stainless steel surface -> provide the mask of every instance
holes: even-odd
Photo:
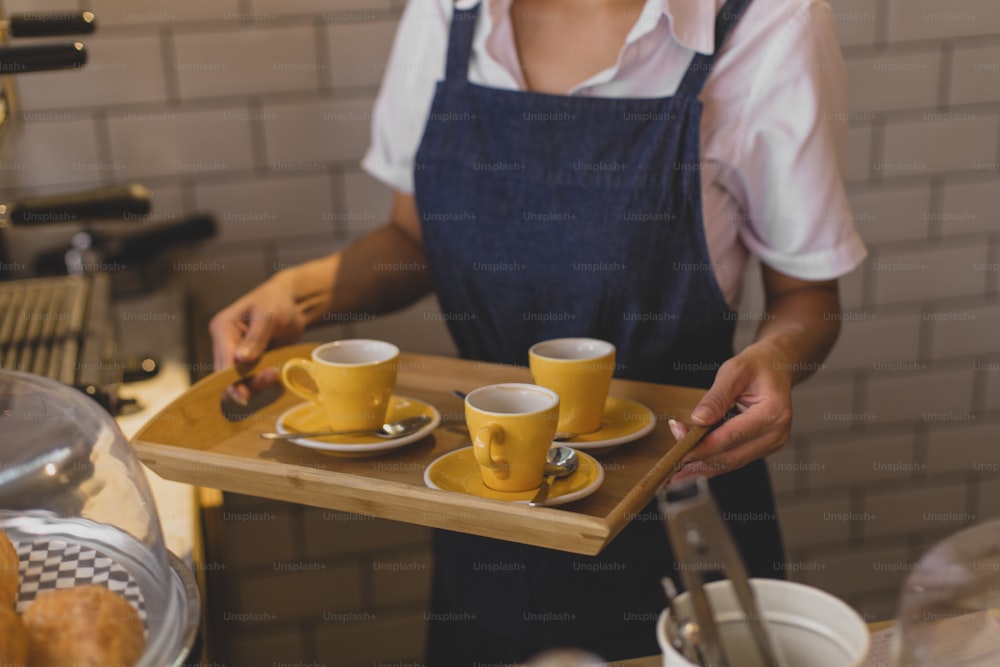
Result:
[[[35,511],[21,513],[2,510],[0,514],[0,526],[15,543],[38,540],[61,540],[97,551],[125,569],[138,585],[142,593],[146,613],[147,639],[145,651],[137,667],[174,667],[182,664],[194,640],[200,608],[197,588],[189,572],[185,574],[183,564],[178,562],[160,562],[155,552],[133,537],[113,526],[79,518],[67,519],[47,512]],[[166,579],[163,572],[170,572],[172,576]]]
[[[529,506],[541,506],[547,499],[552,485],[555,479],[572,475],[579,467],[579,458],[576,451],[571,448],[559,446],[549,449],[544,471],[545,477],[537,493],[529,502]]]

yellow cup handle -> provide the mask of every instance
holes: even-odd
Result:
[[[285,362],[281,369],[281,380],[284,386],[294,393],[307,400],[314,402],[318,401],[318,392],[295,380],[292,376],[292,372],[296,370],[300,370],[304,372],[315,382],[315,377],[313,374],[314,363],[309,360],[301,358],[294,358]]]
[[[490,424],[479,429],[473,437],[474,456],[478,464],[491,470],[497,478],[504,479],[510,474],[507,465],[507,461],[496,455],[494,446],[503,442],[504,433],[502,427],[497,424]]]

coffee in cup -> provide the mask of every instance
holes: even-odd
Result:
[[[604,413],[604,408],[615,366],[615,346],[607,341],[590,338],[562,338],[540,342],[532,346],[529,351],[530,368],[535,384],[554,390],[560,396],[560,416],[557,431],[579,434],[594,432],[600,428]]]
[[[281,370],[281,380],[289,390],[314,403],[322,410],[331,429],[340,431],[363,430],[375,430],[382,427],[397,377],[399,350],[396,346],[384,341],[365,339],[346,339],[320,345],[313,350],[310,359],[296,358],[286,361]],[[304,379],[312,380],[310,384],[300,381]]]
[[[493,490],[515,492],[538,488],[542,482],[546,456],[555,435],[559,412],[559,396],[549,389],[532,384],[506,383],[481,387],[469,393],[465,399],[465,415],[473,445],[475,459],[480,467],[484,484]]]

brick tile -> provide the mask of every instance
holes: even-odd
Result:
[[[959,111],[935,115],[939,112],[924,112],[922,120],[889,122],[886,126],[883,159],[872,163],[874,172],[884,177],[977,169],[976,165],[995,160],[998,131],[997,115]]]
[[[243,576],[238,583],[238,593],[242,611],[269,614],[272,621],[309,620],[317,621],[323,618],[324,613],[336,613],[360,609],[363,602],[358,566],[333,566],[320,561],[306,559],[302,561],[289,561],[276,564],[275,568],[299,568],[306,571],[276,570],[270,573],[253,577]]]
[[[894,51],[884,55],[857,57],[846,59],[847,72],[850,89],[849,101],[851,112],[874,112],[901,109],[931,107],[937,104],[937,82],[940,75],[940,51],[928,49],[921,51]]]
[[[306,554],[310,557],[329,555],[368,552],[393,547],[429,544],[430,536],[430,529],[414,525],[370,518],[362,515],[311,508],[307,508],[304,515],[306,535]]]
[[[267,92],[317,90],[319,83],[318,74],[330,66],[324,61],[317,61],[314,29],[310,26],[271,26],[256,28],[234,23],[233,28],[209,33],[197,32],[177,34],[174,39],[177,78],[182,99]]]
[[[352,237],[362,235],[382,225],[389,219],[393,201],[393,191],[373,177],[363,172],[348,172],[340,176],[343,185],[344,199],[343,211],[335,213],[338,230],[345,231]]]
[[[986,478],[993,476],[1000,471],[1000,450],[996,446],[1000,439],[1000,424],[972,424],[936,427],[928,433],[927,456],[928,474],[950,472],[976,472]]]
[[[102,106],[111,104],[145,102],[166,103],[166,93],[163,64],[157,36],[146,34],[139,36],[101,36],[99,33],[85,38],[88,60],[84,67],[64,71],[41,73],[17,78],[18,108],[24,111],[70,107]]]
[[[839,42],[843,46],[867,45],[875,42],[877,14],[869,0],[832,0],[831,4],[836,22]]]
[[[851,311],[861,309],[864,303],[865,295],[865,278],[864,265],[863,264],[848,274],[840,278],[838,282],[841,308],[845,311]]]
[[[1000,518],[1000,480],[994,479],[980,481],[978,506],[977,511],[978,521],[994,520]]]
[[[253,162],[251,151],[249,119],[240,115],[233,116],[233,111],[217,109],[200,111],[165,111],[148,114],[134,114],[121,112],[109,115],[108,122],[114,162],[122,164],[118,174],[121,179],[139,179],[150,176],[168,176],[191,175],[250,168]]]
[[[879,187],[862,192],[853,192],[850,196],[851,207],[855,218],[857,229],[866,243],[879,243],[927,238],[930,216],[930,190],[925,187],[895,188],[891,187]]]
[[[3,166],[3,186],[13,191],[24,191],[40,186],[60,185],[67,189],[80,189],[118,180],[119,172],[114,165],[101,162],[98,158],[95,123],[87,115],[74,112],[59,112],[58,117],[50,121],[21,123],[16,132],[7,131],[0,145],[0,162]]]
[[[912,313],[900,316],[877,316],[873,314],[857,314],[854,319],[844,319],[837,345],[824,363],[824,368],[830,370],[883,368],[895,362],[912,361],[918,358],[919,335],[921,324],[921,313],[915,307]]]
[[[824,555],[822,551],[813,559],[823,564],[825,568],[804,572],[802,578],[803,583],[820,588],[842,598],[879,591],[898,591],[911,567],[907,550],[903,547],[892,547],[885,549],[856,549],[849,552],[832,555]]]
[[[985,279],[982,267],[987,262],[987,248],[984,243],[972,246],[942,249],[929,249],[915,252],[897,253],[884,252],[866,260],[874,273],[876,302],[881,304],[984,294],[985,288]]]
[[[383,608],[388,606],[425,603],[430,596],[432,565],[432,554],[429,544],[416,549],[395,550],[376,555],[371,563],[374,588],[374,604],[376,608]]]
[[[869,379],[867,411],[873,415],[879,424],[903,421],[938,425],[961,422],[968,418],[972,405],[972,375],[968,370],[938,371],[930,369],[923,371],[893,373],[889,372],[874,375]]]
[[[803,464],[807,474],[807,488],[811,490],[824,487],[862,484],[907,478],[924,469],[924,464],[915,460],[914,439],[912,434],[865,438],[849,437],[843,436],[814,436],[810,441],[808,461]]]
[[[794,438],[777,452],[767,457],[768,468],[771,480],[773,491],[777,497],[785,493],[791,493],[796,490],[798,482],[797,478],[802,467],[800,451],[805,448],[800,438]]]
[[[1000,46],[985,46],[987,47],[957,48],[952,55],[952,67],[949,103],[953,105],[996,101],[1000,87]]]
[[[872,172],[873,161],[872,152],[873,133],[870,125],[852,125],[848,128],[846,144],[847,148],[847,158],[845,172],[847,181],[858,181],[867,180]]]
[[[1000,350],[997,334],[1000,330],[1000,305],[995,305],[962,310],[963,319],[945,320],[934,320],[932,326],[933,358],[938,359],[950,356],[958,356],[974,354],[987,354]],[[989,264],[982,262],[978,267],[982,274]],[[978,268],[974,264],[973,269]]]
[[[888,23],[890,41],[917,40],[992,34],[1000,32],[1000,5],[990,0],[953,0],[943,4],[937,0],[889,0]]]
[[[198,184],[195,189],[199,209],[212,211],[218,220],[218,232],[215,240],[219,243],[270,240],[279,235],[286,239],[298,235],[329,236],[332,246],[335,225],[331,205],[331,182],[327,174],[307,174],[300,176],[283,176],[221,184]]]
[[[263,507],[232,508],[224,506],[221,511],[223,537],[225,545],[225,555],[227,566],[237,567],[249,565],[270,565],[275,562],[293,559],[294,554],[293,543],[293,520],[297,511],[294,505],[272,503]]]
[[[846,430],[848,426],[865,421],[865,416],[854,414],[852,406],[854,389],[850,381],[827,382],[821,377],[816,377],[794,388],[792,393],[793,405],[793,429],[795,433],[806,433],[812,431],[832,429]]]
[[[455,356],[457,352],[449,333],[436,298],[428,296],[405,310],[371,320],[356,323],[356,331],[359,336],[376,338],[393,342],[412,352]]]
[[[132,0],[86,0],[81,4],[93,10],[101,26],[123,26],[172,24],[189,21],[220,20],[238,14],[238,0],[214,0],[210,3],[199,0],[176,0],[151,6],[147,3],[139,6]]]
[[[267,153],[271,169],[281,171],[315,171],[324,169],[322,165],[331,162],[348,161],[353,168],[363,155],[369,143],[372,99],[346,101],[320,101],[297,104],[270,104],[263,107]]]
[[[377,21],[368,23],[332,24],[327,27],[328,59],[332,66],[331,77],[334,88],[361,86],[378,87],[387,68],[387,63],[396,27],[395,21]]]
[[[949,183],[943,187],[941,211],[934,214],[943,235],[954,235],[981,232],[992,232],[996,230],[996,211],[1000,209],[1000,179],[977,183]],[[992,171],[1000,171],[997,166],[992,166]]]
[[[873,488],[867,492],[864,502],[864,514],[869,515],[860,525],[865,539],[902,535],[946,528],[957,530],[976,519],[966,508],[966,488],[963,483],[946,486],[922,486],[908,490],[888,493],[879,493]]]
[[[251,632],[243,631],[236,634],[227,633],[216,641],[225,641],[228,647],[228,656],[232,665],[244,665],[248,667],[300,662],[304,663],[309,657],[303,644],[303,637],[297,628],[265,628],[256,628]]]
[[[393,614],[377,612],[365,620],[352,623],[332,620],[315,628],[315,642],[318,660],[321,664],[340,665],[365,665],[422,663],[425,646],[426,624],[422,612],[398,613]]]
[[[206,267],[211,268],[218,266],[218,270],[207,270],[175,271],[174,275],[186,288],[192,307],[191,321],[196,322],[207,329],[208,320],[216,312],[266,279],[269,274],[265,269],[266,264],[263,252],[259,250],[236,252],[218,247],[202,248],[178,258],[178,261],[195,263],[204,262]],[[206,277],[211,280],[212,290],[204,289]]]
[[[786,549],[795,549],[812,545],[821,545],[846,542],[850,530],[849,501],[846,495],[830,499],[786,502],[779,505],[778,512]]]
[[[17,13],[34,12],[59,11],[65,11],[67,7],[67,3],[63,0],[6,0],[4,3],[4,17],[7,18]]]
[[[984,367],[978,371],[987,375],[986,386],[987,384],[986,399],[985,403],[988,409],[996,410],[997,406],[1000,406],[1000,360],[994,357],[991,361],[987,362]]]
[[[280,15],[311,14],[316,14],[329,18],[336,18],[336,13],[351,10],[378,10],[390,8],[391,4],[386,0],[285,0],[280,3],[275,3],[268,0],[250,0],[250,4],[257,13]]]

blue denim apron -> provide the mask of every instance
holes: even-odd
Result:
[[[617,345],[616,377],[708,388],[719,365],[731,356],[735,316],[726,304],[711,265],[702,222],[698,97],[715,57],[696,54],[674,97],[629,99],[563,96],[494,89],[469,83],[467,70],[479,8],[455,10],[450,31],[445,79],[439,82],[415,164],[415,192],[429,271],[450,330],[462,357],[524,366],[529,346],[544,339],[588,335]],[[435,532],[435,569],[427,664],[454,666],[518,662],[547,647],[565,645],[587,648],[610,660],[656,653],[655,619],[665,604],[659,579],[678,576],[660,515],[649,505],[598,557],[592,558],[444,531]],[[761,461],[713,480],[712,489],[753,576],[782,577],[783,553],[765,464]],[[728,0],[716,20],[716,53],[750,0]]]

